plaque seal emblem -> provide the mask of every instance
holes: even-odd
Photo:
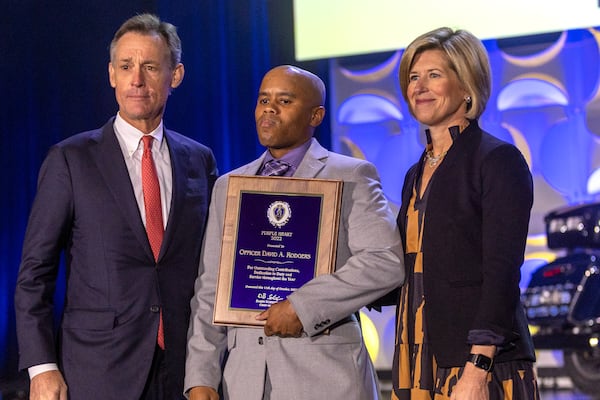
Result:
[[[287,202],[283,201],[275,201],[269,205],[267,212],[267,217],[269,221],[272,225],[276,227],[280,227],[284,226],[288,222],[291,217],[291,207]]]

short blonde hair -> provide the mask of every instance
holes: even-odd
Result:
[[[399,78],[403,98],[408,102],[407,93],[410,72],[416,56],[427,50],[440,50],[446,55],[449,66],[456,74],[462,86],[471,98],[471,102],[467,106],[466,118],[477,119],[484,111],[491,92],[491,72],[487,52],[481,41],[468,31],[462,30],[453,30],[447,27],[443,27],[424,34],[415,39],[405,50],[400,63]]]

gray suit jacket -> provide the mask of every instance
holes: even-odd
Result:
[[[188,353],[186,363],[185,391],[195,386],[209,386],[217,388],[221,383],[224,399],[262,400],[267,366],[272,389],[271,399],[315,399],[366,400],[379,398],[379,390],[374,369],[363,341],[359,324],[351,314],[402,284],[404,277],[401,243],[394,216],[383,194],[377,171],[371,163],[327,151],[313,138],[312,143],[296,172],[295,177],[340,179],[344,181],[335,273],[313,279],[288,297],[302,322],[306,334],[299,338],[265,337],[262,328],[228,328],[212,325],[212,319],[229,174],[256,175],[266,153],[258,159],[225,175],[217,180],[213,194],[195,294],[191,302],[192,315],[188,336]],[[331,332],[327,335],[321,333],[329,327]]]

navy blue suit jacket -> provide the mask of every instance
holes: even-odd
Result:
[[[173,180],[172,203],[159,258],[155,263],[111,118],[105,127],[73,136],[52,147],[40,170],[38,190],[29,219],[15,296],[17,327],[20,355],[19,368],[25,368],[42,363],[57,362],[64,375],[71,399],[139,399],[148,374],[154,352],[159,321],[159,309],[163,311],[169,391],[181,395],[183,386],[187,330],[194,282],[198,269],[199,255],[212,188],[217,175],[216,162],[210,149],[179,134],[165,129],[164,135],[169,147]],[[66,263],[66,294],[64,311],[57,337],[53,332],[53,298],[60,256],[63,251]]]
[[[423,225],[423,281],[426,298],[426,321],[428,328],[428,338],[439,366],[446,367],[462,366],[466,361],[471,347],[467,342],[468,332],[472,330],[490,331],[505,339],[496,358],[497,362],[513,360],[535,360],[533,347],[520,297],[519,284],[533,198],[532,178],[527,164],[517,148],[481,130],[475,119],[456,139],[431,180]],[[403,188],[402,203],[398,219],[402,240],[406,243],[405,218],[415,181],[424,164],[422,158],[407,172]]]

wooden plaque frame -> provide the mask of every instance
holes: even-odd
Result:
[[[317,197],[321,199],[318,215],[295,215],[293,208],[289,210],[290,218],[301,219],[303,225],[307,222],[306,218],[317,218],[309,222],[318,226],[318,234],[316,249],[314,249],[314,271],[310,277],[331,273],[334,269],[337,244],[338,228],[341,211],[342,181],[338,180],[231,175],[229,178],[220,261],[214,310],[213,323],[220,325],[243,326],[263,326],[265,321],[257,321],[254,317],[269,307],[267,293],[256,294],[263,300],[255,299],[257,303],[263,301],[263,304],[254,308],[243,308],[232,307],[232,292],[236,275],[259,267],[248,265],[242,271],[236,270],[239,255],[242,251],[238,247],[238,236],[240,232],[241,211],[248,211],[243,203],[244,194],[264,196],[269,200],[274,199],[276,204],[281,202],[277,199],[290,199],[296,201]],[[278,223],[268,216],[270,210],[253,210],[252,218],[268,218],[271,224]],[[288,243],[295,243],[292,232],[289,238],[283,238]],[[293,291],[298,288],[285,287],[286,290]],[[278,232],[278,224],[272,233]],[[271,303],[278,301],[276,295]],[[269,231],[262,230],[262,235]],[[246,284],[245,288],[249,287],[256,288]],[[284,248],[288,245],[280,244]]]

